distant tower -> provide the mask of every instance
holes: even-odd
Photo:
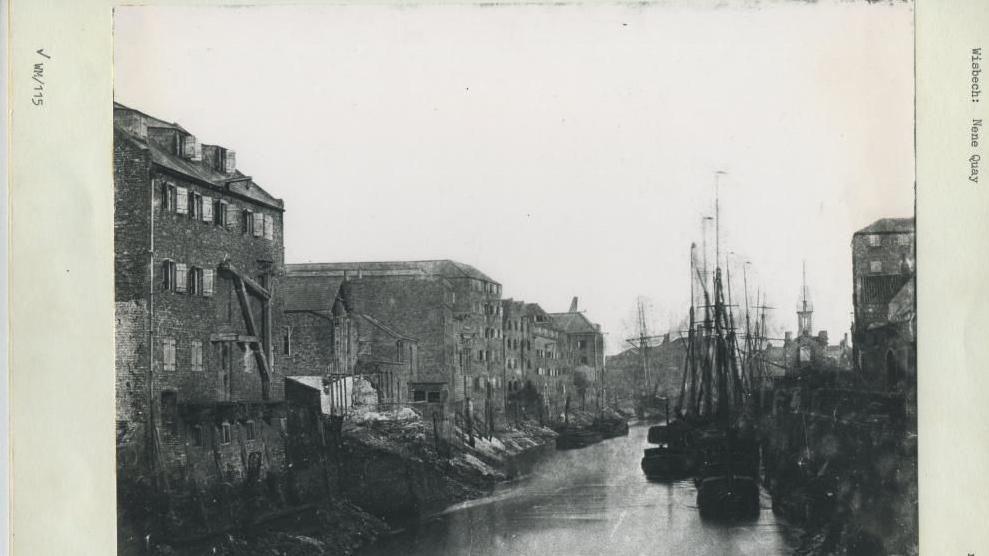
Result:
[[[806,264],[804,260],[803,267],[803,281],[801,293],[801,299],[798,305],[797,311],[798,321],[798,335],[803,336],[811,336],[813,326],[812,322],[813,305],[810,299],[809,290],[806,279]]]

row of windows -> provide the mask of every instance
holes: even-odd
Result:
[[[499,339],[503,337],[502,330],[498,328],[486,327],[484,333],[484,337],[491,339]]]
[[[535,353],[537,357],[549,359],[562,359],[562,354],[558,352],[555,352],[551,350],[544,350],[536,349]]]
[[[170,260],[165,260],[162,264],[162,289],[182,293],[187,293],[191,295],[212,296],[214,292],[214,282],[215,272],[211,269],[205,269],[180,263]]]
[[[163,211],[189,216],[193,220],[214,224],[225,229],[232,230],[236,222],[237,207],[226,201],[205,196],[168,182],[163,182],[161,188],[161,206]],[[273,240],[275,224],[272,216],[244,208],[240,211],[241,233]]]
[[[500,285],[488,282],[484,282],[480,280],[471,280],[471,288],[476,291],[482,291],[491,294],[500,295],[501,291],[501,287]]]
[[[248,343],[237,342],[238,348],[236,352],[233,346],[234,342],[216,342],[214,345],[215,359],[219,364],[219,370],[231,370],[235,360],[239,360],[239,365],[245,373],[254,373],[257,369],[256,355]],[[177,355],[177,340],[172,337],[163,337],[162,341],[162,368],[166,371],[177,371],[180,365]],[[205,370],[203,342],[199,340],[192,340],[189,344],[188,370],[195,371],[201,371]]]
[[[497,303],[489,303],[473,302],[471,306],[471,312],[477,314],[482,314],[490,316],[500,316],[502,313],[501,305]]]
[[[537,370],[537,374],[541,376],[549,376],[553,377],[560,376],[564,374],[564,370],[559,368],[546,368],[539,367]]]
[[[899,234],[892,234],[892,242],[899,246],[908,246],[912,245],[912,235],[908,233],[903,233]],[[869,247],[880,247],[883,243],[883,234],[871,234],[866,237]]]
[[[490,377],[474,376],[472,380],[472,387],[475,391],[484,389],[488,386],[495,388],[500,388],[504,382],[498,377]]]

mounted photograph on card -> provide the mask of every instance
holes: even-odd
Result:
[[[918,554],[916,242],[914,172],[914,32],[912,3],[665,2],[653,4],[117,7],[114,11],[113,143],[117,526],[119,554],[560,554]]]

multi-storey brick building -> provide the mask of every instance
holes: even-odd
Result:
[[[286,376],[315,376],[327,379],[327,388],[332,389],[332,382],[348,376],[361,375],[373,385],[378,394],[378,402],[385,403],[408,401],[414,398],[408,384],[418,381],[418,343],[416,339],[401,333],[370,315],[351,310],[341,294],[342,278],[333,277],[288,275],[285,279],[283,290],[285,316],[280,349],[283,371]]]
[[[283,204],[236,168],[234,151],[215,145],[204,145],[182,127],[115,103],[114,124],[116,360],[119,462],[125,478],[153,477],[160,485],[225,481],[279,469],[283,461],[282,416],[283,383],[274,357],[274,336],[281,327],[281,300],[276,294],[283,271]]]
[[[853,359],[857,369],[893,389],[905,381],[916,380],[916,320],[914,308],[915,226],[913,218],[883,218],[856,232],[851,241],[854,289]]]
[[[553,313],[549,315],[556,327],[566,335],[566,344],[565,351],[568,360],[575,370],[580,370],[588,374],[587,378],[593,382],[599,380],[604,368],[605,355],[604,350],[604,339],[599,325],[590,321],[584,314],[577,309],[577,299],[574,298],[570,310],[563,313]]]
[[[342,280],[340,294],[349,311],[370,315],[418,340],[418,382],[433,383],[446,382],[450,394],[448,401],[462,401],[466,397],[491,399],[494,407],[503,405],[504,365],[503,325],[500,284],[471,266],[451,260],[327,263],[288,264],[289,276],[314,277]]]
[[[502,327],[504,339],[504,359],[506,388],[509,393],[521,390],[524,385],[527,355],[527,342],[529,338],[526,315],[526,305],[523,301],[505,298],[502,302]]]

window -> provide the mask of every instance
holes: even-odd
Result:
[[[206,269],[202,271],[202,295],[208,297],[213,295],[214,291],[214,270]]]
[[[429,391],[427,395],[428,395],[427,401],[430,403],[439,403],[441,400],[441,393],[438,391]]]
[[[201,220],[203,213],[203,199],[201,195],[194,192],[188,195],[189,213],[190,217],[195,220]]]
[[[214,203],[214,221],[217,226],[226,227],[228,226],[228,214],[229,204],[221,200],[216,200]]]
[[[413,392],[413,401],[416,402],[426,401],[426,392],[416,388]]]
[[[479,350],[477,356],[477,360],[480,361],[484,361],[484,350]]]
[[[268,215],[263,215],[263,227],[264,225],[263,234],[264,238],[268,240],[273,240],[274,236],[274,220],[272,216]]]
[[[800,347],[798,355],[799,362],[810,362],[811,356],[810,349],[807,347]]]
[[[874,304],[886,304],[890,301],[904,284],[904,277],[897,275],[882,275],[878,276],[867,276],[864,278],[862,291],[862,303],[869,305]]]
[[[586,340],[579,340],[578,339],[577,344],[578,349],[584,349],[588,346]]]
[[[881,236],[877,234],[872,234],[868,236],[868,242],[869,246],[874,247],[881,246]]]
[[[194,371],[203,371],[203,346],[201,341],[191,341],[191,369]]]
[[[186,265],[183,263],[175,263],[175,284],[174,291],[182,293],[186,292],[187,286],[188,270]]]
[[[880,261],[871,261],[870,264],[870,272],[877,273],[882,272],[882,262]]]
[[[283,348],[283,355],[291,355],[291,328],[287,327],[283,329],[283,342],[282,340]]]
[[[245,435],[247,440],[255,440],[256,436],[255,422],[253,420],[249,420],[244,423]]]
[[[176,281],[176,264],[170,260],[165,260],[162,264],[162,289],[167,290],[174,290]]]
[[[229,371],[231,367],[231,347],[229,342],[220,342],[217,346],[219,352],[220,370]]]
[[[176,367],[176,341],[174,338],[166,337],[162,339],[163,351],[162,357],[163,369],[167,371],[174,371]]]
[[[903,246],[908,246],[912,244],[911,234],[899,234],[897,237],[897,241],[898,245]]]
[[[202,219],[204,222],[211,223],[214,221],[214,203],[212,198],[205,196],[201,198],[202,210]]]
[[[257,362],[255,356],[254,351],[251,345],[246,343],[242,344],[243,354],[243,370],[247,373],[252,373],[256,371],[256,366]]]
[[[253,211],[247,209],[243,209],[241,216],[242,226],[241,230],[243,234],[249,233],[252,229],[254,220],[253,215]]]
[[[252,235],[255,237],[262,237],[264,234],[264,220],[265,215],[258,213],[254,213],[252,216],[252,224],[253,222]]]
[[[189,428],[190,436],[190,441],[193,446],[203,446],[205,441],[203,431],[202,425],[194,425]]]
[[[176,187],[176,196],[175,211],[179,214],[187,214],[189,209],[188,189],[183,187]]]
[[[230,424],[225,422],[221,425],[220,430],[220,444],[229,444],[231,441],[231,428]]]
[[[161,206],[163,211],[172,212],[176,211],[177,198],[177,190],[175,185],[167,182],[162,182],[161,193]]]
[[[196,267],[190,267],[188,274],[187,288],[190,295],[203,295],[203,269]]]

